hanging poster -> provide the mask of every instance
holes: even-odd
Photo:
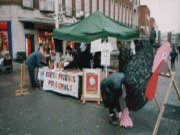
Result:
[[[108,41],[111,45],[113,50],[118,50],[117,46],[117,42],[116,38],[110,37],[108,37]]]
[[[102,46],[101,39],[98,39],[91,42],[91,53],[95,53],[96,52],[101,51]]]
[[[0,31],[0,48],[2,49],[3,46],[1,45],[6,45],[7,50],[9,48],[8,41],[8,32],[6,31]]]
[[[3,45],[6,45],[7,50],[9,48],[8,41],[8,30],[7,32],[8,28],[7,22],[0,22],[0,50],[4,49],[3,48]]]
[[[110,66],[110,51],[108,50],[104,50],[102,51],[101,52],[101,65],[108,66]]]

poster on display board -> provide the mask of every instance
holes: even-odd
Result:
[[[79,83],[79,79],[77,74],[62,72],[63,71],[58,71],[46,69],[45,68],[44,77],[43,90],[48,90],[52,91],[66,95],[68,95],[78,98]]]
[[[84,69],[83,82],[83,98],[92,99],[99,99],[101,98],[100,89],[100,80],[101,70],[99,69]]]

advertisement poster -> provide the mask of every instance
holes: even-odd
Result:
[[[91,99],[96,98],[100,98],[100,76],[101,70],[99,69],[84,69],[83,81],[84,83],[83,88],[84,98],[89,98],[89,99],[93,98]]]
[[[44,77],[43,90],[47,90],[52,91],[66,95],[68,95],[78,98],[79,83],[79,79],[77,74],[69,73],[64,73],[66,72],[52,70],[46,69],[44,73]]]
[[[87,77],[86,82],[86,90],[87,94],[98,94],[98,74],[92,73],[87,73],[86,76]]]
[[[8,32],[6,31],[0,31],[0,49],[3,49],[3,45],[6,45],[7,50],[9,48],[8,41]]]

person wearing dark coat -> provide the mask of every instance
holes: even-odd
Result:
[[[128,64],[130,60],[130,52],[127,47],[123,46],[123,45],[119,40],[117,43],[117,46],[119,50],[119,72],[124,72],[127,67]]]
[[[103,69],[103,66],[101,66],[101,52],[97,52],[94,54],[93,61],[93,68],[99,68]]]
[[[38,68],[42,67],[41,61],[42,59],[42,54],[43,54],[42,50],[34,52],[27,58],[26,62],[26,66],[27,64],[30,79],[32,87],[38,87],[39,86],[35,79],[35,71],[34,71],[37,66]]]
[[[120,96],[121,98],[122,92],[122,86],[124,79],[124,74],[122,73],[116,73],[107,77],[103,80],[102,79],[101,86],[101,90],[104,106],[109,108],[110,120],[111,124],[116,125],[114,126],[118,125],[118,119],[115,112],[116,110],[118,113],[120,117],[121,113],[122,115],[119,101]]]
[[[64,69],[77,68],[81,69],[82,70],[84,68],[91,68],[91,63],[92,55],[91,55],[89,50],[87,49],[87,45],[83,43],[82,43],[80,47],[81,51],[81,52],[78,56],[74,58],[72,62],[70,62],[66,67],[65,65]]]
[[[175,60],[178,54],[177,53],[175,49],[176,48],[173,48],[170,54],[171,60],[171,69],[175,69]]]

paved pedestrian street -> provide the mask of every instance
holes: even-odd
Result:
[[[39,89],[29,89],[29,95],[19,97],[15,96],[15,92],[19,86],[19,78],[20,74],[19,65],[15,63],[13,73],[8,73],[0,72],[0,135],[152,135],[158,114],[158,109],[154,101],[150,102],[142,109],[140,111],[134,112],[131,114],[134,124],[133,128],[123,128],[119,126],[115,127],[109,124],[108,110],[104,108],[103,103],[100,106],[95,103],[89,102],[84,105],[78,100],[76,99],[51,92],[46,92]],[[158,132],[159,135],[179,135],[178,132],[180,132],[180,102],[173,87],[172,92],[168,99],[164,114]],[[166,78],[160,77],[158,84],[158,91],[156,96],[159,102],[162,102],[162,97],[164,96],[169,81]],[[180,88],[180,59],[176,64],[176,72],[175,79],[179,88]]]

